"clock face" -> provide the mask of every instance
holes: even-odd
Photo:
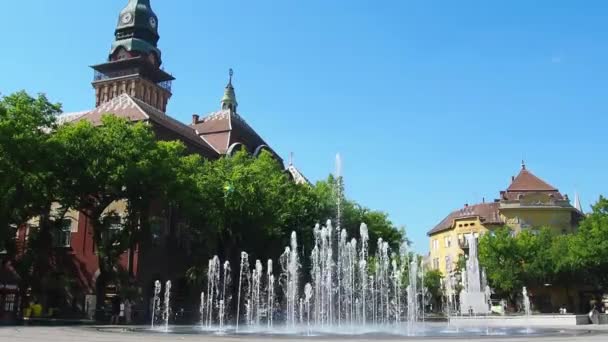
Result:
[[[132,21],[133,17],[131,13],[126,13],[122,16],[121,20],[123,24],[128,24]]]
[[[152,28],[156,28],[157,24],[157,22],[156,18],[152,17],[150,17],[149,21],[150,25]]]

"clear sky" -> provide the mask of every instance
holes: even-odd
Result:
[[[294,151],[296,164],[312,181],[323,178],[332,171],[336,152],[342,153],[347,195],[370,207],[387,211],[396,224],[405,224],[418,252],[428,251],[426,232],[453,210],[465,205],[496,198],[518,171],[523,157],[531,171],[572,197],[579,191],[585,209],[608,190],[606,171],[608,167],[608,104],[608,2],[600,0],[420,1],[234,0],[151,0],[159,19],[164,67],[176,77],[168,113],[187,123],[193,113],[203,114],[218,109],[230,66],[235,69],[235,85],[242,115],[287,161],[289,153]],[[106,61],[118,15],[127,0],[47,0],[5,1],[0,2],[0,91],[5,94],[24,89],[30,92],[44,92],[53,100],[63,103],[65,111],[80,111],[94,106],[91,65]]]

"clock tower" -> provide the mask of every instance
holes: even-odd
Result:
[[[92,83],[96,93],[96,107],[123,94],[127,94],[152,106],[164,113],[171,95],[171,83],[175,78],[161,68],[162,62],[161,52],[158,48],[157,44],[159,40],[158,27],[158,18],[151,8],[150,0],[129,0],[125,8],[120,12],[115,33],[115,39],[111,47],[107,62],[92,67],[95,71],[94,81]]]

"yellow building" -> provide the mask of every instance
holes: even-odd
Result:
[[[508,226],[516,233],[522,230],[544,227],[549,227],[560,233],[569,233],[575,230],[583,214],[578,201],[575,206],[571,205],[567,195],[562,195],[557,188],[550,185],[527,170],[523,162],[521,170],[517,176],[512,178],[510,186],[504,191],[500,191],[500,198],[490,203],[483,203],[472,205],[466,205],[462,208],[451,213],[427,233],[430,239],[430,267],[439,270],[445,275],[449,274],[454,268],[454,264],[462,253],[463,255],[468,248],[466,235],[472,234],[477,237],[482,234],[497,227]]]

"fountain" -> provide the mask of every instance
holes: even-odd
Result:
[[[267,286],[267,292],[268,296],[267,301],[267,315],[268,319],[267,321],[268,327],[270,330],[273,326],[274,304],[274,286],[275,281],[273,273],[273,264],[272,259],[269,259],[267,263],[267,273],[268,277]]]
[[[157,280],[154,285],[154,295],[152,304],[151,319],[151,328],[154,329],[156,320],[160,312],[161,308],[160,306],[161,302],[160,298],[161,288],[161,281]]]
[[[172,285],[170,280],[169,279],[166,283],[165,288],[164,299],[163,312],[163,316],[165,331],[169,331],[169,324],[171,312],[170,300],[171,296],[171,285]]]
[[[397,252],[392,252],[388,242],[378,238],[375,258],[369,258],[369,234],[367,226],[362,224],[359,230],[360,240],[349,238],[345,230],[340,230],[339,238],[332,244],[333,228],[330,221],[324,226],[314,226],[314,247],[310,253],[311,263],[310,275],[311,282],[299,288],[302,277],[296,232],[291,234],[290,243],[279,258],[281,269],[279,280],[280,294],[275,293],[275,281],[272,260],[268,260],[264,270],[263,263],[258,259],[251,269],[247,252],[241,253],[235,309],[237,315],[229,323],[227,312],[233,297],[230,290],[230,264],[226,262],[222,264],[217,256],[210,259],[206,292],[202,292],[200,305],[201,323],[197,328],[169,326],[170,316],[171,281],[166,282],[163,305],[160,304],[161,283],[157,280],[155,287],[154,310],[162,310],[164,329],[152,331],[173,333],[266,334],[291,334],[308,336],[346,334],[393,334],[405,336],[427,336],[512,335],[522,334],[529,337],[541,330],[514,328],[494,328],[490,329],[488,325],[450,328],[442,323],[424,323],[424,306],[428,299],[423,285],[424,267],[417,256],[410,257],[407,244],[402,243]],[[474,241],[470,241],[471,251],[467,267],[463,304],[474,308],[472,313],[479,314],[487,310],[487,293],[482,292],[482,278],[476,258],[477,249]],[[448,311],[453,300],[453,283],[451,278],[443,281],[448,289]],[[524,287],[524,305],[529,315],[529,300]],[[275,323],[275,307],[278,317],[282,317],[280,324]],[[275,298],[283,298],[279,304],[275,303]]]
[[[522,292],[523,300],[524,312],[526,317],[529,318],[531,315],[531,305],[529,296],[526,287],[523,287]]]
[[[242,252],[241,257],[239,277],[238,293],[237,296],[236,331],[238,332],[240,317],[241,299],[241,295],[244,289],[246,294],[249,284],[250,280],[249,271],[249,266],[248,255],[246,252]],[[243,287],[243,278],[245,277],[246,283]],[[248,300],[244,297],[245,302]]]
[[[464,288],[460,294],[460,303],[461,313],[466,312],[471,315],[480,314],[489,314],[490,312],[488,302],[490,300],[485,292],[482,292],[481,283],[481,276],[477,252],[477,241],[473,234],[469,234],[467,237],[469,248],[469,255],[466,264],[466,276],[463,276],[464,281]]]

